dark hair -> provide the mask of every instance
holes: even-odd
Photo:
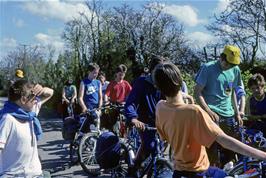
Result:
[[[152,75],[156,86],[162,93],[164,95],[170,97],[174,97],[178,93],[182,86],[182,77],[180,71],[177,66],[172,63],[164,63],[162,64],[158,64],[155,68]]]
[[[265,80],[263,76],[261,74],[257,73],[253,75],[248,81],[248,88],[250,88],[254,85],[260,85],[264,86],[265,84]]]
[[[101,76],[106,77],[105,73],[102,71],[100,71],[98,75],[98,77]]]
[[[96,69],[100,69],[99,65],[95,63],[89,63],[88,66],[88,71],[91,72]]]
[[[159,64],[163,63],[165,60],[163,57],[155,55],[152,55],[149,63],[149,71],[152,72],[156,65]]]
[[[23,80],[17,80],[15,83],[10,86],[8,94],[8,98],[9,100],[14,102],[18,100],[23,96],[28,97],[31,93],[31,89],[33,88],[34,84],[30,83],[29,81],[25,80],[21,79]]]
[[[121,72],[126,73],[127,72],[127,68],[126,65],[122,64],[120,64],[116,69],[116,73]]]

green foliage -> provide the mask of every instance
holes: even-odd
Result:
[[[242,80],[245,88],[245,90],[247,94],[247,96],[250,96],[251,94],[251,92],[247,86],[247,84],[250,77],[251,79],[252,74],[249,70],[245,70],[247,71],[241,73]]]
[[[195,83],[194,78],[195,77],[190,74],[186,72],[184,72],[182,73],[183,81],[187,82],[186,83],[188,88],[188,94],[192,96],[193,96],[194,92]]]

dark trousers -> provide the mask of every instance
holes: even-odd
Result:
[[[212,144],[212,145],[207,151],[208,155],[211,165],[214,165],[222,168],[225,164],[234,159],[235,159],[235,153],[230,150],[225,149],[220,146],[217,142],[216,142]],[[230,117],[227,117],[219,116],[219,123],[217,123],[219,126],[226,134],[239,140],[241,140],[240,134],[239,131],[239,127],[236,121],[234,116]]]
[[[175,170],[173,174],[173,178],[179,178],[183,177],[188,178],[202,178],[203,176],[208,177],[219,178],[223,178],[227,176],[227,174],[221,169],[214,167],[209,167],[206,171],[202,172],[195,172],[183,171],[179,171]]]

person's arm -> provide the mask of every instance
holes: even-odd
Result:
[[[204,88],[204,87],[198,84],[195,87],[195,93],[196,99],[201,107],[206,111],[214,122],[218,122],[219,118],[219,116],[209,108],[202,94],[202,92]]]
[[[232,97],[232,104],[234,109],[235,117],[236,120],[241,127],[243,125],[243,121],[240,114],[237,103],[237,99],[235,90],[233,89],[231,97]]]
[[[225,148],[241,154],[247,156],[261,160],[266,160],[266,153],[257,149],[251,147],[223,133],[217,136],[216,140],[221,146]]]
[[[78,97],[78,101],[80,106],[81,106],[82,112],[86,112],[87,110],[87,108],[83,100],[84,93],[85,87],[83,82],[81,82],[80,85]]]
[[[99,82],[99,91],[98,89],[99,102],[98,107],[101,108],[103,103],[102,89],[102,85],[100,81]]]
[[[142,130],[146,129],[145,128],[145,124],[138,120],[138,116],[137,109],[139,106],[140,98],[142,97],[141,95],[143,82],[142,84],[138,78],[135,82],[133,87],[129,95],[126,100],[125,109],[125,115],[128,123],[131,123],[136,127]]]
[[[38,96],[40,99],[41,104],[43,104],[47,101],[53,96],[54,90],[50,88],[41,86],[40,84],[36,84],[33,89],[32,91],[34,95]]]
[[[185,103],[188,104],[194,104],[194,100],[192,96],[186,93],[182,92],[182,96]]]
[[[75,102],[77,98],[77,91],[76,86],[73,86],[73,90],[74,90],[72,99],[71,100],[72,103],[76,103]]]
[[[68,105],[69,101],[66,97],[65,94],[65,87],[63,87],[62,96],[63,103],[65,101]]]

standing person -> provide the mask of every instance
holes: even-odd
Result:
[[[103,103],[106,103],[108,99],[106,95],[105,95],[107,87],[108,86],[110,82],[106,80],[106,76],[104,72],[101,71],[98,76],[98,78],[100,81],[102,85],[102,89]]]
[[[26,80],[18,80],[9,88],[8,99],[3,108],[0,112],[0,176],[15,177],[33,177],[42,175],[42,170],[40,161],[38,155],[37,145],[37,141],[40,137],[42,133],[41,125],[37,117],[42,104],[49,100],[53,94],[53,90],[47,87],[43,87],[38,84],[34,85]]]
[[[209,147],[216,141],[223,147],[247,156],[263,160],[266,160],[266,153],[248,146],[233,138],[225,134],[212,120],[208,113],[199,106],[194,104],[184,104],[183,97],[181,91],[182,81],[182,77],[178,68],[173,63],[165,63],[157,65],[153,73],[153,77],[155,84],[161,92],[166,98],[166,100],[161,100],[156,107],[156,126],[160,137],[168,142],[173,150],[174,171],[173,178],[187,177],[191,178],[203,176],[218,178],[224,178],[227,174],[222,170],[217,168],[211,167],[208,158],[205,147]]]
[[[240,70],[238,66],[236,66],[240,64],[240,50],[237,46],[227,45],[220,56],[220,60],[208,62],[201,67],[200,71],[197,75],[196,80],[195,94],[199,104],[210,116],[214,122],[216,122],[225,133],[236,138],[239,138],[237,122],[241,126],[243,123],[238,109],[235,95],[234,90],[236,87],[241,85],[241,75]],[[214,144],[209,153],[210,159],[212,164],[218,164],[218,166],[222,166],[235,158],[235,154],[226,150],[221,150]],[[218,156],[219,150],[221,154],[219,159]]]
[[[110,97],[110,102],[117,103],[124,103],[126,98],[129,94],[132,88],[130,84],[125,80],[124,79],[125,76],[127,71],[127,67],[123,64],[120,64],[116,69],[115,75],[115,79],[112,81],[111,81],[106,90],[106,96]]]
[[[251,90],[252,94],[248,99],[247,101],[246,110],[247,111],[246,114],[248,115],[248,119],[255,121],[251,126],[251,128],[257,129],[263,132],[264,136],[266,136],[266,99],[265,94],[266,96],[265,87],[265,80],[263,76],[261,74],[257,73],[256,72],[248,81],[248,88]]]
[[[75,106],[75,105],[77,98],[77,90],[75,84],[74,86],[73,81],[70,77],[65,83],[65,86],[63,87],[62,96],[63,112],[63,118],[67,117],[69,115],[75,114],[70,112],[74,112]],[[68,111],[68,106],[71,105],[72,111]]]
[[[82,110],[82,112],[86,112],[89,108],[90,111],[91,109],[100,108],[102,105],[102,86],[100,81],[96,79],[98,75],[100,68],[96,63],[90,63],[88,66],[88,77],[81,81],[79,91],[78,100]],[[97,123],[97,127],[99,128],[100,127],[99,118],[99,113],[95,112],[94,112],[93,116]],[[83,132],[87,132],[88,128],[86,127],[89,126],[85,123],[84,125],[86,126],[83,131]]]
[[[137,128],[144,130],[146,124],[151,126],[155,126],[155,107],[158,101],[162,98],[161,94],[155,87],[150,73],[149,75],[142,77],[137,78],[129,95],[126,101],[125,108],[125,114],[127,122],[131,124]],[[138,168],[143,160],[152,152],[151,143],[155,137],[155,132],[150,132],[144,131],[140,132],[141,144],[140,148],[138,150],[135,160],[135,165],[132,171],[133,174],[136,168]],[[149,66],[149,70],[152,71],[156,65],[162,63],[165,59],[161,57],[153,55],[151,59]]]

